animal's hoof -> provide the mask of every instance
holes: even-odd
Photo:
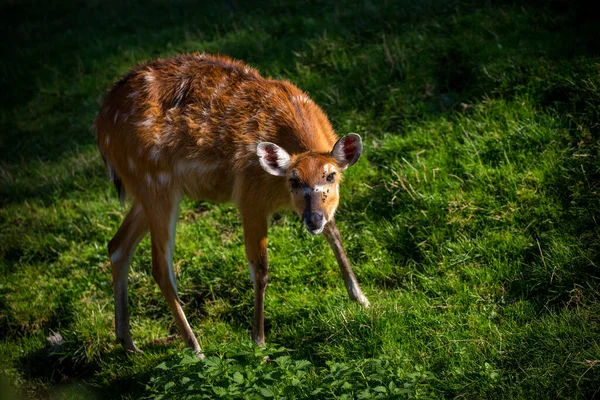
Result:
[[[370,303],[368,299],[361,293],[360,296],[359,296],[353,299],[360,303],[363,308],[366,309],[370,308]]]
[[[203,358],[204,360],[205,356],[202,351],[201,349],[197,349],[199,350],[195,350],[194,353],[197,358],[202,360]]]
[[[127,353],[143,353],[133,342],[131,339],[121,339],[117,338],[116,342],[122,345],[122,346]]]
[[[134,345],[133,347],[125,347],[125,349],[128,353],[137,354],[141,354],[145,353]]]

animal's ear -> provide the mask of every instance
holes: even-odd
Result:
[[[362,141],[360,136],[354,133],[350,133],[337,141],[333,148],[331,154],[336,160],[339,166],[344,169],[356,163],[362,154]]]
[[[267,142],[262,142],[257,145],[257,155],[258,155],[260,164],[265,171],[272,175],[279,176],[284,176],[290,163],[290,156],[284,149],[273,143]]]

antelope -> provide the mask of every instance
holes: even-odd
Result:
[[[357,162],[362,152],[361,136],[352,133],[338,139],[325,113],[305,93],[289,82],[264,78],[252,67],[224,56],[193,54],[152,61],[135,67],[108,91],[95,123],[99,148],[122,204],[127,195],[133,203],[122,224],[107,246],[111,263],[115,306],[115,329],[117,341],[129,352],[139,352],[130,333],[128,305],[128,273],[134,250],[148,231],[151,236],[152,274],[166,300],[185,343],[202,358],[201,349],[180,304],[173,264],[173,253],[180,201],[184,195],[195,199],[218,202],[233,202],[240,210],[246,255],[254,290],[252,338],[257,345],[264,346],[264,299],[268,279],[267,236],[270,216],[277,211],[291,208],[299,215],[308,232],[315,235],[323,233],[336,257],[350,298],[368,308],[369,302],[362,292],[345,253],[334,216],[339,200],[339,187],[344,169]]]

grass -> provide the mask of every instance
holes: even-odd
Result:
[[[597,24],[592,11],[560,0],[525,3],[464,1],[340,2],[334,3],[273,1],[248,6],[244,2],[204,5],[189,1],[111,2],[85,1],[42,3],[30,0],[4,2],[0,12],[2,41],[0,131],[0,352],[2,385],[29,398],[243,397],[338,398],[398,397],[429,398],[595,398],[600,394],[600,239],[600,146],[600,53]],[[337,219],[355,272],[373,306],[368,312],[348,300],[331,251],[321,238],[308,235],[294,215],[278,215],[270,229],[271,277],[266,299],[267,349],[257,349],[250,341],[252,287],[244,260],[240,220],[233,206],[187,201],[182,206],[175,258],[181,298],[190,322],[209,358],[204,362],[193,361],[185,350],[167,306],[151,276],[149,240],[144,239],[134,259],[129,282],[133,337],[145,353],[131,356],[114,344],[112,290],[106,244],[124,218],[89,129],[105,90],[135,63],[156,57],[196,51],[219,52],[248,61],[265,75],[292,80],[326,110],[339,133],[358,132],[365,141],[364,158],[347,172]],[[56,331],[64,337],[64,345],[53,348],[46,338]],[[275,361],[262,363],[265,354]]]

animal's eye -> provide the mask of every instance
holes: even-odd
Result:
[[[298,189],[300,186],[299,180],[294,178],[293,178],[289,180],[290,185],[292,189]]]
[[[330,183],[333,182],[334,182],[335,178],[335,172],[334,172],[330,174],[329,174],[326,179],[326,181]]]

